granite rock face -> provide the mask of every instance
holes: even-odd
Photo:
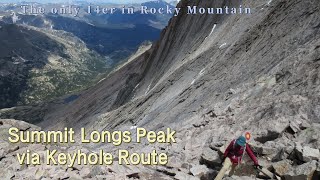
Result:
[[[320,39],[319,26],[320,14],[318,1],[282,0],[244,0],[244,4],[254,7],[255,11],[251,16],[191,15],[182,14],[171,19],[170,23],[162,33],[161,38],[152,48],[112,74],[95,86],[83,92],[78,99],[64,106],[47,105],[48,110],[43,122],[36,124],[45,129],[61,129],[66,126],[78,129],[85,126],[89,130],[129,130],[135,127],[142,127],[154,130],[162,130],[169,127],[177,131],[177,143],[167,145],[161,144],[136,143],[119,147],[141,152],[156,149],[169,155],[170,163],[164,167],[124,166],[113,165],[106,170],[110,174],[102,172],[94,177],[118,178],[139,177],[143,179],[213,179],[221,167],[219,161],[223,152],[230,141],[246,132],[250,132],[252,137],[249,142],[256,151],[260,163],[285,179],[317,178],[319,174],[319,147],[320,108],[319,103],[320,81],[319,77]],[[255,179],[257,172],[252,167],[252,161],[245,155],[244,162],[237,171],[236,175],[224,179]],[[205,7],[232,6],[239,6],[239,1],[190,1],[182,0],[178,6],[196,5]],[[101,145],[89,145],[90,149],[114,150],[114,146],[107,144]],[[89,176],[86,169],[82,175]]]

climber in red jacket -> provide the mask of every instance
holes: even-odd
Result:
[[[243,157],[245,153],[246,152],[252,160],[253,161],[255,166],[257,167],[261,167],[259,164],[257,159],[250,147],[246,142],[246,138],[243,136],[241,136],[237,139],[232,141],[229,145],[225,151],[224,156],[223,166],[222,168],[216,177],[215,180],[221,180],[227,171],[231,168],[231,170],[229,174],[229,176],[232,176],[235,170],[235,167],[239,164],[240,164]]]

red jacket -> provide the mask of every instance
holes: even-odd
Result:
[[[248,144],[246,144],[246,147],[236,146],[235,143],[236,140],[233,140],[229,145],[225,151],[224,155],[225,159],[228,156],[233,164],[237,164],[241,163],[242,158],[244,154],[244,151],[248,152],[247,153],[254,163],[254,165],[258,165],[258,161],[256,157]]]

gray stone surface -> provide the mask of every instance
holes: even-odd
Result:
[[[282,160],[284,161],[280,161],[272,164],[272,168],[276,174],[282,176],[288,173],[292,168],[292,162],[288,160]]]
[[[219,155],[217,151],[215,151],[208,147],[204,147],[206,148],[203,148],[202,152],[201,159],[200,161],[208,166],[213,167],[218,166],[220,165],[222,160],[221,160]]]
[[[265,165],[275,166],[286,178],[303,178],[312,177],[312,172],[317,168],[316,159],[320,145],[319,137],[320,121],[319,95],[320,89],[319,70],[320,42],[318,0],[303,1],[297,0],[273,0],[269,6],[267,0],[245,0],[245,4],[256,8],[255,16],[220,16],[213,18],[203,15],[181,15],[172,19],[167,28],[163,31],[161,39],[148,51],[110,75],[104,80],[83,92],[80,98],[69,104],[52,104],[44,105],[46,110],[45,120],[37,124],[45,130],[52,129],[61,129],[68,125],[78,130],[85,126],[87,131],[98,130],[129,130],[135,126],[155,130],[162,130],[169,127],[177,131],[177,143],[167,144],[149,144],[145,140],[141,143],[123,144],[117,147],[109,143],[101,144],[87,144],[85,148],[77,145],[61,149],[65,151],[72,152],[79,148],[89,152],[101,149],[112,152],[118,149],[130,149],[130,151],[143,152],[155,149],[168,153],[172,160],[164,169],[157,171],[159,167],[147,166],[121,166],[116,163],[89,175],[87,167],[78,166],[71,171],[64,167],[49,169],[50,176],[68,178],[97,177],[101,178],[105,177],[117,179],[124,179],[135,173],[146,179],[192,179],[207,178],[210,173],[214,174],[221,166],[213,167],[207,164],[202,164],[201,158],[216,163],[218,159],[217,153],[221,156],[230,141],[249,131],[253,138],[248,142],[261,148],[258,157],[260,162],[265,161]],[[0,142],[0,146],[5,152],[0,164],[4,177],[30,178],[40,169],[39,176],[43,176],[41,167],[12,167],[15,171],[6,169],[16,160],[11,155],[6,154],[7,150],[12,148],[7,142]],[[190,1],[182,0],[179,6],[196,5],[207,7],[223,6],[227,3],[233,6],[238,6],[240,1]],[[242,171],[242,175],[225,179],[254,179],[255,173]],[[285,155],[277,159],[281,165],[271,161],[283,148]],[[290,170],[286,170],[286,157],[292,162]],[[6,128],[0,129],[1,137],[6,137]],[[252,167],[252,162],[249,160],[244,162],[247,167]],[[19,149],[13,148],[13,153],[25,147],[19,145]],[[215,24],[214,32],[210,34]],[[54,148],[48,145],[44,148]],[[90,174],[94,169],[90,167]]]
[[[315,174],[315,170],[317,169],[316,161],[312,161],[298,166],[293,168],[287,173],[283,176],[285,180],[295,180],[302,179],[311,180]]]

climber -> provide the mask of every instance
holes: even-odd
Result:
[[[222,168],[216,177],[215,180],[221,180],[224,176],[227,170],[228,171],[231,167],[231,170],[229,174],[229,176],[232,176],[234,172],[237,165],[240,164],[245,152],[247,152],[247,153],[254,163],[254,166],[261,169],[262,168],[259,164],[257,159],[250,147],[246,142],[246,138],[243,136],[241,136],[237,139],[232,141],[229,145],[225,151],[224,156],[223,162],[223,166]]]

